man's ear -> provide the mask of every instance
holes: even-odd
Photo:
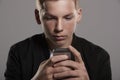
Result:
[[[79,23],[82,17],[82,9],[80,7],[77,11],[77,16],[78,14],[77,19],[77,23]]]
[[[34,12],[35,14],[35,18],[37,22],[37,24],[41,24],[39,13],[39,12],[36,8]]]

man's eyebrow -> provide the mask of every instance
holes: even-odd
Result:
[[[49,13],[45,13],[45,16],[49,16],[56,17],[55,15]],[[65,15],[63,16],[65,17],[70,16],[74,16],[74,13],[69,13]]]
[[[66,14],[64,17],[70,16],[74,16],[74,13],[68,13],[70,14]]]
[[[57,17],[49,13],[45,13],[45,16],[48,16]]]

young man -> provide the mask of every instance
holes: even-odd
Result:
[[[8,58],[7,67],[5,74],[6,80],[56,80],[111,80],[111,76],[110,59],[108,54],[105,50],[98,46],[82,38],[77,37],[74,33],[76,26],[77,23],[81,20],[82,12],[81,8],[79,8],[78,4],[78,0],[37,0],[37,8],[35,11],[36,19],[38,24],[41,24],[44,31],[44,33],[42,34],[36,35],[32,37],[18,43],[11,47]],[[69,56],[65,55],[56,55],[55,57],[51,51],[57,48],[68,48],[72,55],[73,59],[69,60]]]

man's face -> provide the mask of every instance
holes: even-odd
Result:
[[[45,9],[43,9],[40,13],[41,21],[44,31],[46,37],[48,41],[51,46],[54,46],[54,48],[59,47],[67,47],[71,44],[72,40],[72,37],[76,27],[76,23],[80,20],[81,12],[80,8],[79,10],[76,10],[74,0],[57,0],[59,1],[53,0],[46,0],[44,4]]]

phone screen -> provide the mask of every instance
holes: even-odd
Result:
[[[53,50],[53,56],[60,55],[66,55],[70,58],[68,59],[71,59],[71,53],[69,49],[67,48],[57,48]]]

